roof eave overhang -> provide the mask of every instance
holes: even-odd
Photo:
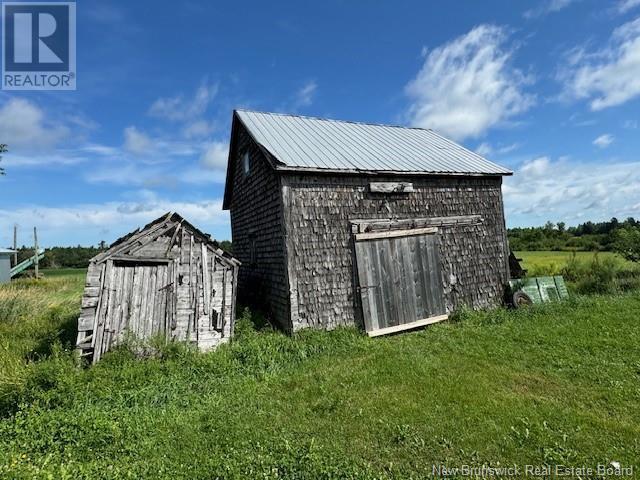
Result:
[[[278,172],[298,173],[333,174],[356,175],[381,176],[387,175],[396,176],[437,176],[482,177],[513,176],[513,171],[497,172],[451,172],[441,171],[443,172],[411,171],[379,170],[343,169],[305,167],[297,167],[281,165],[276,165],[275,168]]]

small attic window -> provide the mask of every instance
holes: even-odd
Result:
[[[243,171],[245,176],[248,176],[250,172],[251,165],[250,156],[248,151],[247,151],[243,154],[242,159]]]

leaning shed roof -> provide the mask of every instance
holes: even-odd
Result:
[[[176,229],[187,227],[204,242],[212,245],[215,251],[223,261],[229,264],[239,265],[241,263],[228,253],[219,248],[219,244],[208,235],[194,226],[177,213],[173,212],[168,213],[147,224],[141,229],[137,229],[116,240],[106,251],[100,253],[92,258],[90,262],[100,263],[115,256],[129,253],[138,250],[146,244],[157,237],[170,232],[177,232]],[[175,238],[175,233],[170,246],[171,247]]]
[[[316,170],[362,172],[376,172],[457,175],[512,175],[511,171],[492,162],[431,130],[426,129],[361,123],[282,114],[237,110],[236,114],[257,143],[271,154],[277,163],[276,168],[280,170]]]

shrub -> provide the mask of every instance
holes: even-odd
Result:
[[[633,262],[640,262],[640,228],[628,226],[628,227],[618,229],[614,232],[613,245],[614,250],[620,254],[624,258]]]
[[[613,258],[607,257],[601,260],[597,254],[590,263],[581,262],[577,260],[574,252],[569,260],[561,272],[567,282],[574,288],[577,293],[586,294],[597,294],[618,293],[624,291],[640,288],[640,268],[633,269],[625,268]]]

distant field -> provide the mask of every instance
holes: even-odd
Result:
[[[572,256],[574,252],[558,251],[520,251],[515,253],[517,257],[523,259],[522,266],[531,273],[542,271],[545,273],[559,273]],[[590,262],[597,256],[599,260],[610,258],[617,262],[622,266],[630,266],[631,264],[613,252],[575,252],[577,260],[581,262]]]
[[[45,277],[56,277],[65,276],[82,275],[86,275],[86,268],[66,268],[54,269],[50,268],[48,269],[41,269],[41,271]]]

